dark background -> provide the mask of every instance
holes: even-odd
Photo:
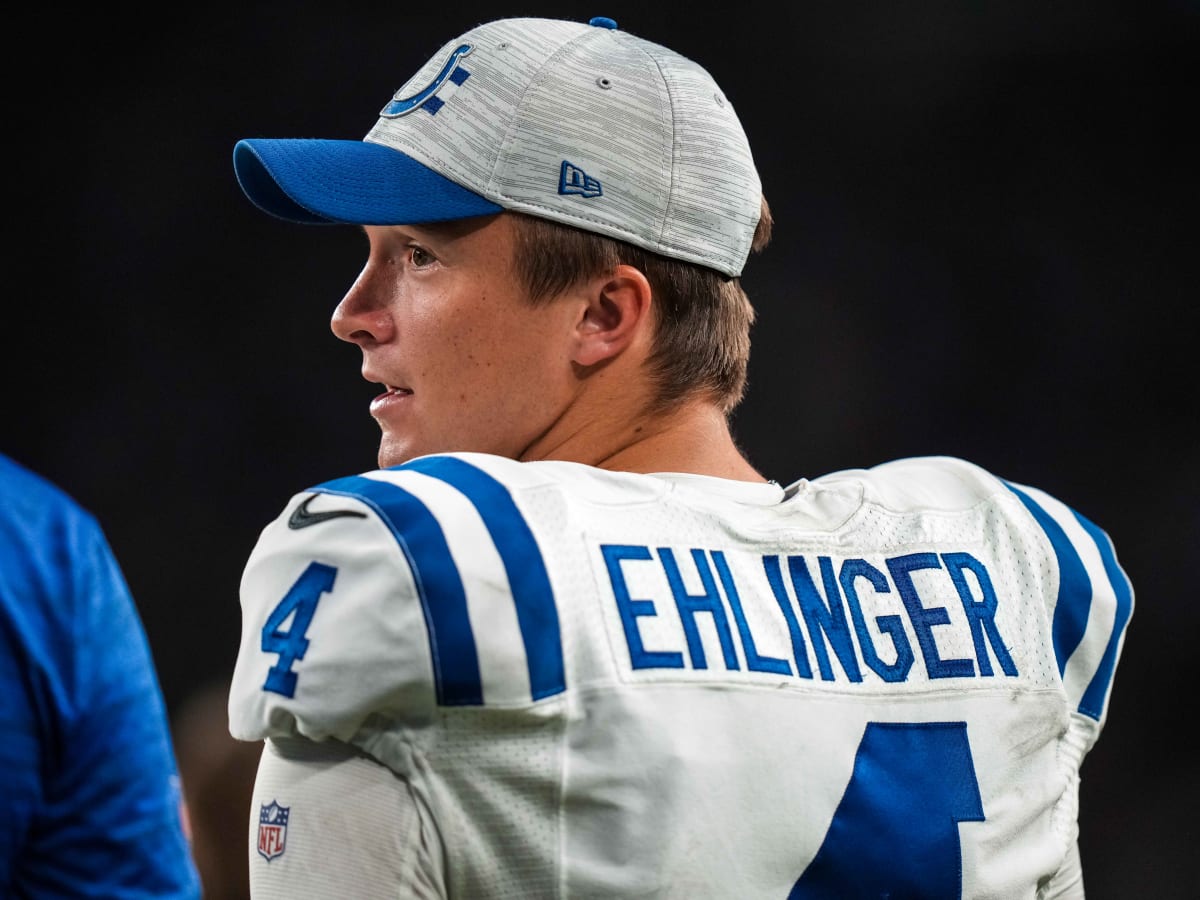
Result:
[[[207,686],[222,687],[237,655],[240,569],[261,528],[299,488],[373,467],[377,438],[356,348],[332,338],[327,319],[364,260],[366,243],[353,229],[288,226],[257,212],[237,189],[229,157],[238,137],[362,137],[385,101],[445,41],[483,20],[510,15],[613,16],[624,29],[672,47],[707,65],[735,105],[747,130],[777,222],[774,245],[750,263],[743,281],[759,311],[749,393],[734,422],[742,445],[760,470],[782,482],[907,455],[956,454],[1059,496],[1109,532],[1136,590],[1136,605],[1104,735],[1082,768],[1081,844],[1090,899],[1194,896],[1199,784],[1188,735],[1196,713],[1197,566],[1200,538],[1196,380],[1197,150],[1187,130],[1195,124],[1200,3],[917,2],[678,5],[621,2],[492,4],[249,4],[219,12],[183,5],[126,15],[101,8],[82,20],[49,5],[8,30],[5,103],[9,227],[2,449],[64,485],[102,520],[140,606],[172,716]]]

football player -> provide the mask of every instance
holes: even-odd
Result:
[[[389,98],[363,140],[245,139],[233,149],[237,180],[257,207],[288,222],[359,225],[370,243],[365,266],[332,315],[335,335],[361,348],[363,377],[381,387],[369,410],[382,430],[377,470],[337,474],[292,496],[252,550],[241,583],[243,631],[230,699],[231,733],[265,743],[250,816],[251,886],[256,897],[938,898],[1082,896],[1076,819],[1080,765],[1102,729],[1134,595],[1104,531],[1055,498],[959,459],[933,456],[778,483],[742,455],[728,421],[743,394],[753,310],[739,280],[750,253],[767,245],[772,223],[750,148],[732,104],[702,65],[601,18],[580,22],[516,17],[485,23],[448,42]]]

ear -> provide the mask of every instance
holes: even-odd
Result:
[[[612,274],[589,282],[587,289],[588,293],[582,316],[576,325],[575,344],[572,361],[581,366],[592,366],[620,355],[641,335],[648,335],[652,326],[651,310],[653,293],[646,276],[637,268],[623,264],[616,267]]]

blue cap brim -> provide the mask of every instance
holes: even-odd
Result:
[[[236,177],[244,193],[257,206],[275,217],[302,224],[392,225],[454,220],[497,213],[504,208],[440,175],[405,154],[385,146],[362,141],[315,139],[249,139],[236,142],[233,159]]]

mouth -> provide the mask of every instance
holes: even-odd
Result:
[[[413,391],[409,388],[369,378],[367,379],[382,386],[382,392],[374,397],[370,404],[370,411],[372,415],[377,417],[404,405],[406,400],[413,395]]]
[[[390,409],[402,406],[408,397],[413,397],[413,389],[399,384],[390,384],[364,366],[362,370],[362,378],[383,388],[382,394],[377,394],[371,402],[371,415],[379,417]]]

